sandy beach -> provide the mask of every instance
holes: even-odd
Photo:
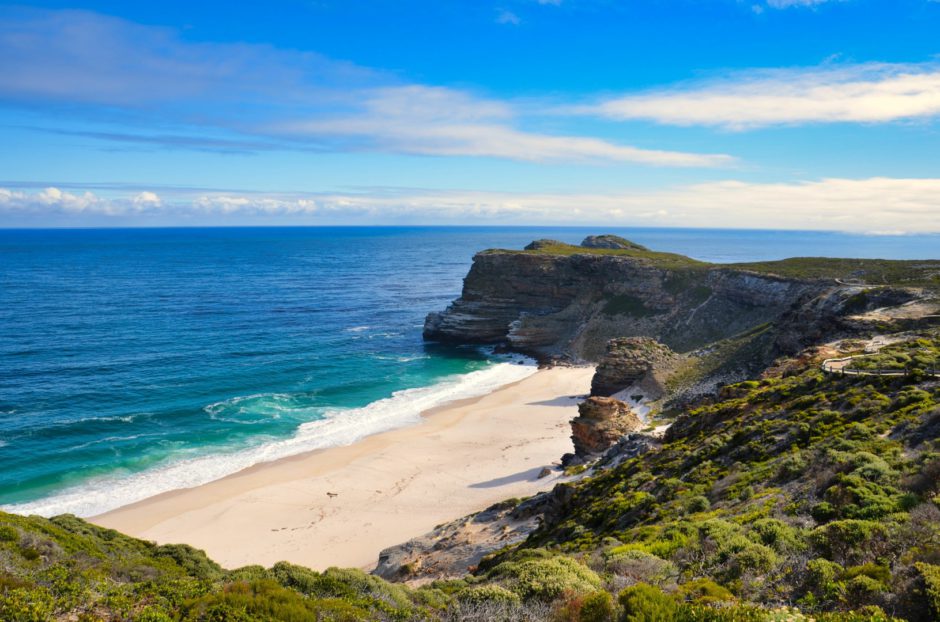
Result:
[[[92,522],[160,543],[187,543],[202,549],[228,569],[250,564],[270,565],[282,559],[321,570],[330,566],[373,568],[381,550],[424,533],[445,522],[476,511],[506,498],[527,496],[552,487],[560,477],[559,472],[538,480],[538,471],[557,462],[562,454],[571,450],[569,420],[577,414],[578,397],[588,394],[593,368],[556,368],[545,370],[479,398],[448,404],[425,414],[422,424],[373,435],[349,446],[333,448],[260,465],[202,486],[163,494],[92,518]]]

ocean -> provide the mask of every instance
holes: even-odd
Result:
[[[0,506],[9,511],[50,515],[68,512],[88,517],[162,492],[201,484],[261,462],[351,442],[371,433],[419,422],[421,411],[453,400],[480,395],[535,372],[531,362],[473,347],[448,347],[422,343],[421,330],[425,313],[443,308],[458,295],[474,252],[490,247],[520,248],[533,239],[546,237],[576,243],[590,233],[616,233],[653,248],[720,263],[804,256],[938,258],[940,236],[867,236],[831,233],[658,229],[388,227],[382,228],[311,228],[112,229],[108,230],[0,230]]]

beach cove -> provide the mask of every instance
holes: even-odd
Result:
[[[577,414],[578,399],[589,391],[593,367],[559,367],[540,370],[527,378],[477,398],[450,403],[423,414],[423,423],[370,436],[358,442],[259,465],[205,485],[163,494],[89,519],[97,524],[160,543],[186,543],[204,550],[227,569],[250,564],[270,565],[283,560],[321,570],[331,566],[373,568],[381,550],[425,533],[439,524],[481,510],[503,499],[528,496],[553,487],[564,475],[554,468],[548,477],[538,478],[541,469],[557,463],[562,454],[571,450],[569,421]]]

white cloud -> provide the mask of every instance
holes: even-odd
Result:
[[[732,164],[735,158],[720,154],[703,154],[634,148],[591,137],[554,135],[522,131],[512,126],[514,111],[504,103],[478,98],[465,93],[448,89],[416,86],[373,90],[363,101],[362,107],[352,115],[279,124],[269,129],[285,136],[345,139],[361,138],[389,151],[422,155],[491,157],[538,162],[547,161],[605,161],[628,162],[659,166],[714,167]]]
[[[62,103],[100,108],[96,120],[117,110],[140,115],[157,106],[160,125],[199,118],[201,125],[184,135],[139,136],[123,132],[96,131],[92,134],[99,140],[193,149],[312,149],[326,151],[372,151],[439,156],[469,156],[535,161],[627,162],[658,166],[711,167],[733,163],[731,156],[642,149],[588,136],[547,134],[521,128],[532,110],[451,88],[403,83],[400,79],[310,53],[279,50],[264,45],[191,43],[181,39],[176,32],[82,11],[0,10],[0,99],[31,103]],[[518,17],[506,9],[500,18],[506,23],[518,23]],[[201,142],[195,134],[211,135]]]
[[[136,195],[132,200],[132,204],[139,209],[147,209],[160,207],[162,204],[162,199],[156,193],[149,191],[143,191]]]
[[[920,64],[868,64],[844,66],[825,66],[808,69],[754,71],[737,75],[725,80],[683,85],[670,89],[614,98],[581,108],[576,111],[621,120],[649,120],[666,124],[716,126],[739,130],[777,125],[839,122],[880,123],[940,116],[940,66],[936,63]]]
[[[841,0],[767,0],[767,4],[769,7],[781,9],[795,7],[812,7],[834,1],[843,1]]]
[[[86,192],[80,195],[62,191],[55,187],[50,187],[31,194],[24,192],[0,188],[0,210],[10,212],[34,210],[48,210],[75,213],[79,213],[89,210],[99,210],[104,211],[108,209],[107,203],[102,201],[97,196],[90,192]]]
[[[511,25],[518,25],[521,23],[521,19],[514,12],[504,9],[500,9],[497,13],[496,21],[498,24]]]
[[[677,187],[665,190],[610,193],[517,193],[474,191],[388,190],[354,193],[264,194],[178,192],[174,199],[135,204],[134,197],[103,198],[88,192],[79,196],[53,187],[33,193],[0,189],[0,221],[9,224],[26,215],[41,219],[43,224],[54,224],[57,216],[79,213],[85,217],[102,216],[123,224],[122,218],[161,217],[160,223],[212,222],[217,224],[249,222],[326,224],[367,222],[372,224],[419,223],[559,224],[702,227],[809,230],[833,230],[863,233],[893,232],[940,233],[940,179],[871,178],[867,179],[826,179],[793,183],[750,183],[732,180]]]

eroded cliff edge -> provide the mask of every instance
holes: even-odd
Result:
[[[487,250],[476,255],[460,296],[445,311],[428,314],[424,329],[425,339],[460,344],[497,344],[547,360],[595,362],[603,358],[608,340],[621,337],[652,337],[678,353],[704,361],[722,349],[734,352],[713,365],[712,376],[722,365],[729,380],[745,375],[750,369],[845,330],[858,331],[868,312],[933,299],[940,284],[940,261],[902,261],[805,258],[750,264],[709,264],[680,255],[656,252],[614,236],[592,236],[580,247],[549,240],[538,240],[522,250]]]

